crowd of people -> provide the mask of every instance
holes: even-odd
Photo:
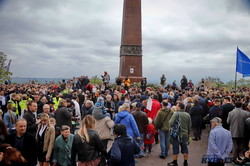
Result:
[[[0,125],[0,165],[21,165],[36,166],[38,161],[40,166],[53,165],[63,166],[78,165],[83,166],[87,165],[100,166],[110,165],[129,166],[135,165],[135,159],[151,155],[152,144],[160,144],[161,152],[158,157],[165,159],[169,153],[169,145],[172,144],[173,161],[167,164],[171,166],[177,166],[180,149],[184,159],[183,165],[188,166],[188,146],[190,138],[194,141],[200,141],[203,129],[209,126],[211,130],[209,137],[207,155],[212,157],[208,159],[208,165],[224,165],[226,159],[232,150],[234,163],[241,164],[249,161],[250,119],[250,87],[239,88],[238,92],[219,90],[206,87],[203,78],[200,85],[196,87],[191,81],[187,82],[186,76],[182,77],[180,88],[176,84],[175,80],[171,86],[166,86],[166,78],[164,73],[159,81],[161,85],[157,88],[147,87],[147,79],[142,79],[140,88],[133,85],[128,77],[116,79],[116,86],[110,86],[110,77],[106,71],[102,77],[102,84],[98,85],[91,84],[87,76],[83,76],[59,83],[51,83],[41,84],[37,83],[15,84],[0,84],[0,104],[1,108]],[[113,143],[111,148],[107,147],[109,142]]]

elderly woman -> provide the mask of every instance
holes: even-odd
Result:
[[[71,165],[71,157],[70,159],[74,135],[70,133],[70,127],[66,125],[63,125],[61,129],[61,135],[56,138],[54,148],[53,154],[53,158],[52,162],[57,166],[66,166]]]
[[[115,124],[122,124],[126,126],[127,134],[133,138],[141,139],[140,138],[140,134],[138,128],[138,127],[135,120],[133,116],[130,112],[130,104],[126,103],[125,103],[118,109],[119,113],[116,114],[115,119]]]
[[[39,165],[42,166],[49,166],[50,162],[50,159],[53,147],[54,147],[55,135],[55,130],[54,126],[50,125],[49,122],[49,115],[45,113],[44,113],[40,115],[41,122],[38,126],[38,129],[36,134],[36,138],[38,145],[38,157]]]

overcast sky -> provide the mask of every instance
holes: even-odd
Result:
[[[20,1],[12,0],[0,0],[0,50],[8,55],[8,59],[12,59],[11,71],[15,77],[66,78],[71,78],[75,76],[87,75],[90,77],[96,75],[100,76],[104,71],[108,71],[112,79],[119,75],[119,55],[121,40],[121,33],[123,0],[24,0]],[[153,0],[142,0],[142,32],[143,54],[143,76],[148,78],[148,82],[158,80],[163,73],[166,75],[168,83],[176,80],[179,82],[183,74],[196,82],[202,78],[208,76],[219,77],[226,82],[234,79],[235,72],[236,50],[237,46],[250,58],[250,0]]]

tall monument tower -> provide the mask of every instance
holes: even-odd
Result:
[[[141,19],[141,0],[124,0],[123,12],[122,33],[121,37],[120,56],[120,67],[119,76],[123,77],[127,76],[130,78],[131,82],[140,82],[142,78],[142,40]]]

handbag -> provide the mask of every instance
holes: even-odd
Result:
[[[157,129],[161,129],[163,127],[163,123],[169,114],[171,112],[169,111],[162,121],[157,124],[156,127]]]

